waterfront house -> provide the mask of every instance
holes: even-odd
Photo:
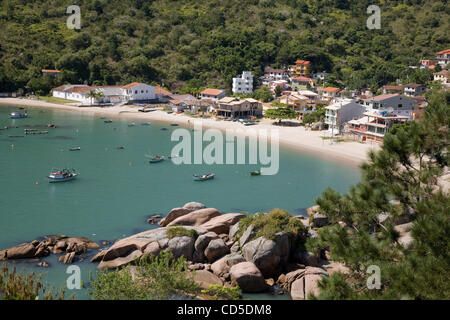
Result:
[[[181,112],[185,111],[188,107],[188,105],[183,101],[175,99],[173,99],[169,101],[169,104],[172,110],[172,111],[177,112]]]
[[[137,102],[141,101],[146,102],[151,101],[155,101],[155,87],[141,83],[133,83],[123,86],[99,86],[77,85],[68,84],[52,89],[52,95],[55,97],[80,102],[83,104],[108,103],[116,104],[117,103],[122,103]],[[90,92],[92,91],[103,94],[98,98],[94,98],[90,97]]]
[[[217,101],[226,96],[225,90],[208,88],[200,92],[200,99],[207,99],[215,101]]]
[[[325,115],[325,124],[328,125],[328,131],[332,134],[340,134],[343,128],[344,124],[350,120],[355,119],[361,118],[365,111],[365,107],[354,100],[346,98],[338,99],[335,103],[325,107],[326,112]]]
[[[253,76],[251,72],[247,71],[243,71],[242,75],[237,77],[233,78],[232,87],[232,92],[235,94],[249,94],[253,93]]]
[[[396,114],[400,116],[405,116],[412,120],[412,115],[415,108],[415,101],[411,98],[397,94],[385,94],[362,100],[367,111],[377,110],[383,111],[387,111],[390,113]]]
[[[295,73],[297,76],[301,76],[308,77],[310,76],[311,69],[311,65],[310,61],[302,60],[297,60],[295,66]]]
[[[217,116],[222,117],[235,119],[238,118],[247,118],[253,116],[258,117],[262,116],[263,112],[263,108],[261,103],[257,100],[250,98],[241,99],[233,97],[225,97],[218,101]]]
[[[425,87],[424,85],[411,83],[412,84],[406,84],[404,87],[404,93],[406,96],[413,97],[418,96],[424,93],[425,91]]]
[[[446,50],[441,51],[436,54],[437,60],[438,60],[438,64],[442,66],[444,68],[447,66],[450,61],[450,49],[446,49]]]
[[[434,81],[438,81],[445,87],[450,87],[450,83],[449,74],[448,70],[442,70],[442,71],[435,73],[434,74]]]
[[[169,91],[159,86],[156,86],[155,89],[155,98],[160,102],[165,103],[172,99],[171,98],[170,95],[172,95],[173,94]]]
[[[406,116],[402,116],[386,111],[372,110],[364,113],[362,118],[348,121],[347,129],[351,135],[360,141],[370,141],[378,143],[382,143],[385,135],[394,124],[399,123],[404,123],[410,119]]]
[[[155,87],[147,84],[134,82],[126,85],[122,86],[124,99],[129,102],[148,101],[156,101],[156,92]]]

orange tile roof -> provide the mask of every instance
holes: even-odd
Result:
[[[47,73],[57,73],[61,72],[60,70],[52,69],[42,69],[42,72]]]
[[[446,49],[446,50],[441,51],[436,54],[450,54],[450,49]]]
[[[335,92],[340,90],[339,88],[333,87],[326,87],[328,88],[324,88],[323,91],[328,92]]]
[[[303,82],[308,82],[313,81],[312,79],[307,77],[301,76],[297,77],[295,77],[291,79]]]
[[[310,61],[302,60],[298,60],[297,59],[296,64],[306,64],[304,65],[310,64]]]
[[[142,84],[142,83],[133,82],[133,83],[128,84],[122,87],[122,88],[127,89],[129,89]]]
[[[214,89],[208,88],[200,92],[200,94],[215,96],[221,95],[220,94],[224,91],[219,89]]]
[[[157,94],[164,95],[169,95],[173,94],[169,91],[159,86],[156,86],[155,93],[155,94],[159,95]]]

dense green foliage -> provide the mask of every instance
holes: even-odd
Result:
[[[264,114],[265,117],[271,119],[275,119],[279,120],[279,122],[284,119],[294,119],[298,117],[298,115],[296,111],[292,108],[289,107],[285,108],[281,107],[279,108],[267,109]]]
[[[205,290],[202,290],[201,293],[205,294],[212,297],[213,299],[220,300],[240,300],[242,292],[238,286],[234,287],[225,287],[218,285],[210,285],[209,289]]]
[[[189,237],[196,238],[198,235],[197,231],[193,229],[189,229],[179,226],[175,226],[173,227],[169,227],[166,231],[167,237],[170,239],[177,237],[187,236]]]
[[[236,235],[236,238],[240,238],[247,228],[251,225],[254,227],[254,233],[255,237],[264,237],[268,239],[275,239],[277,233],[282,232],[289,236],[293,244],[299,243],[304,241],[306,237],[306,230],[303,224],[299,219],[295,218],[285,210],[278,209],[274,209],[267,213],[257,213],[244,218],[239,221],[239,229]]]
[[[47,290],[42,281],[42,275],[38,275],[34,273],[25,274],[21,272],[17,272],[15,268],[10,269],[6,263],[1,265],[0,274],[0,300],[63,300],[65,296],[65,291],[61,289],[55,294],[53,293],[53,289]]]
[[[169,252],[162,252],[157,256],[152,255],[146,258],[136,261],[136,268],[128,266],[120,270],[111,271],[96,271],[96,277],[91,283],[90,295],[97,300],[143,300],[166,299],[178,297],[184,297],[195,294],[199,292],[199,288],[192,278],[188,276],[187,268],[188,264],[184,256],[174,260],[173,255]]]
[[[323,122],[325,118],[325,112],[326,114],[325,106],[323,105],[317,105],[316,108],[316,110],[310,113],[303,114],[302,121],[304,124],[310,124],[316,122]]]
[[[193,93],[204,87],[231,88],[231,78],[245,70],[254,72],[256,80],[266,65],[281,67],[294,63],[295,59],[306,59],[312,62],[313,71],[327,71],[332,73],[332,79],[341,80],[351,88],[370,87],[374,89],[399,78],[409,81],[425,81],[429,78],[424,71],[409,69],[407,65],[416,65],[421,58],[434,58],[436,52],[450,47],[448,34],[450,9],[447,2],[435,0],[395,0],[391,1],[347,0],[282,0],[278,1],[260,0],[197,1],[193,0],[93,0],[48,0],[42,1],[2,0],[0,9],[0,91],[20,89],[45,93],[52,87],[65,82],[97,84],[112,84],[139,81],[162,84],[170,89]],[[81,30],[71,30],[66,27],[67,7],[74,4],[81,5]],[[381,8],[381,30],[367,30],[366,21],[369,16],[366,11],[369,4],[378,4]],[[57,79],[40,75],[43,68],[59,68],[63,74]]]
[[[347,195],[341,195],[330,188],[316,201],[320,206],[320,211],[329,217],[332,224],[319,230],[319,237],[308,241],[306,247],[317,254],[322,250],[328,248],[332,259],[343,263],[351,269],[348,275],[336,274],[322,281],[320,299],[450,299],[450,275],[448,271],[450,267],[450,197],[438,183],[439,179],[449,162],[450,126],[450,93],[441,91],[433,94],[421,122],[409,122],[395,127],[386,135],[381,150],[370,154],[370,161],[362,166],[363,179],[361,183],[351,189]],[[405,247],[399,243],[399,233],[394,227],[399,218],[404,218],[406,212],[414,212],[408,215],[412,219],[411,244]],[[377,290],[369,290],[366,286],[366,280],[371,275],[365,272],[370,265],[379,266],[381,273],[381,288]],[[389,213],[388,219],[379,221],[379,215]],[[341,227],[338,222],[345,223],[346,227]]]

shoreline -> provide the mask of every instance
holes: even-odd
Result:
[[[281,127],[273,125],[274,120],[263,119],[255,125],[248,127],[236,122],[226,121],[219,121],[209,118],[203,119],[190,117],[183,114],[169,114],[164,111],[159,110],[146,113],[139,112],[137,106],[105,107],[80,107],[68,105],[52,103],[46,101],[14,98],[0,98],[0,106],[22,106],[32,108],[36,108],[74,112],[96,116],[107,116],[113,118],[151,121],[168,124],[172,123],[176,123],[184,127],[192,128],[192,123],[197,120],[202,122],[202,128],[212,128],[224,131],[228,129],[239,129],[240,133],[251,137],[250,133],[256,129],[266,129],[270,134],[270,130],[276,128],[279,132],[280,147],[283,147],[289,150],[314,156],[320,158],[337,162],[341,164],[359,167],[364,161],[368,160],[367,152],[379,149],[380,145],[355,142],[343,142],[330,144],[330,140],[323,140],[322,137],[328,136],[325,131],[314,131],[306,130],[304,126],[294,127]]]

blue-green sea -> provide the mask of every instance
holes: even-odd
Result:
[[[302,214],[326,188],[331,187],[340,192],[345,192],[361,178],[357,167],[284,149],[280,149],[280,167],[277,175],[251,177],[248,172],[259,169],[259,165],[175,165],[169,160],[150,165],[145,155],[169,155],[176,142],[171,142],[171,132],[179,128],[167,124],[153,123],[149,126],[140,125],[142,121],[134,120],[136,126],[128,126],[133,120],[115,119],[108,125],[99,116],[63,111],[30,108],[26,119],[9,119],[8,114],[18,108],[11,106],[0,106],[0,128],[8,126],[8,130],[0,130],[0,250],[50,234],[65,234],[71,236],[85,236],[97,242],[104,240],[111,241],[154,227],[145,222],[151,214],[165,214],[172,208],[182,206],[185,202],[196,201],[224,212],[244,212],[252,213],[281,207],[296,215]],[[45,279],[49,285],[56,287],[65,286],[66,266],[57,261],[57,255],[52,255],[43,259],[51,265],[46,269],[37,267],[37,261],[13,263],[20,269],[46,273]],[[80,175],[76,180],[65,183],[49,184],[46,177],[53,168],[75,168]],[[95,270],[96,265],[89,262],[90,256],[82,262],[75,263],[81,267],[83,280],[88,283],[88,270]],[[215,179],[204,182],[193,182],[192,174],[215,172]],[[23,135],[25,127],[49,131],[49,135],[31,135],[13,138],[8,136]],[[78,298],[87,298],[86,291],[68,290],[68,294],[74,294]],[[252,295],[251,298],[272,298],[264,295]],[[58,128],[44,128],[48,124],[55,124]],[[81,151],[68,151],[73,147],[81,147]]]

